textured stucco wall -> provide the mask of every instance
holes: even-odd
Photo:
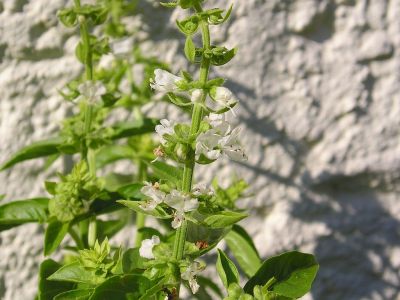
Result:
[[[400,13],[400,0],[235,0],[235,8],[230,25],[213,32],[214,42],[239,47],[239,54],[230,65],[216,70],[216,74],[227,78],[229,86],[241,101],[237,122],[243,126],[243,141],[248,150],[249,162],[242,164],[221,162],[221,177],[236,172],[249,181],[256,196],[245,204],[253,208],[253,217],[243,223],[253,236],[263,257],[293,248],[315,252],[322,267],[311,295],[304,298],[320,300],[400,299],[400,204],[398,200],[400,167]],[[57,94],[57,89],[81,70],[72,53],[77,39],[55,22],[55,11],[67,1],[59,0],[4,0],[0,5],[0,162],[28,142],[49,136],[57,129],[57,124],[68,111]],[[42,231],[38,226],[29,225],[0,234],[0,297],[7,300],[32,299],[36,288],[36,270],[41,259]],[[156,48],[151,41],[144,43],[150,52],[158,53],[168,62],[176,62],[175,71],[186,64],[182,56],[183,39],[174,26],[174,20],[182,14],[154,6],[154,1],[141,1],[143,39],[150,36],[158,42]],[[0,193],[7,193],[7,200],[36,196],[43,192],[41,183],[53,170],[38,174],[42,161],[28,162],[0,174]],[[217,170],[215,166],[207,170],[208,174]],[[54,168],[62,168],[61,161]]]

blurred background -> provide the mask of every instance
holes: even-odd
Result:
[[[236,0],[230,23],[212,29],[213,43],[239,48],[238,54],[230,64],[214,70],[213,75],[227,78],[227,85],[240,100],[236,121],[243,129],[242,141],[250,159],[245,163],[222,162],[212,167],[201,167],[203,176],[211,178],[218,172],[218,177],[223,178],[236,174],[249,182],[253,196],[242,203],[252,211],[252,217],[241,223],[251,233],[263,258],[287,250],[298,249],[316,254],[320,264],[320,271],[311,293],[303,299],[325,300],[400,299],[400,204],[399,200],[400,150],[400,0]],[[21,147],[54,134],[69,110],[57,91],[83,70],[73,54],[77,37],[57,21],[56,12],[70,2],[62,0],[0,0],[0,164]],[[43,231],[39,225],[27,225],[0,233],[0,300],[33,299],[36,291],[38,266],[42,258]],[[175,23],[184,13],[160,7],[155,0],[140,0],[136,15],[131,18],[131,26],[136,26],[142,49],[169,64],[175,73],[181,69],[196,70],[193,66],[188,66],[183,54],[184,37],[177,31]],[[0,194],[6,194],[5,202],[44,194],[43,181],[66,163],[60,160],[51,168],[42,173],[44,160],[27,161],[0,174]],[[150,112],[157,116],[174,115],[174,110],[161,108]],[[229,7],[230,1],[206,1],[207,6]]]

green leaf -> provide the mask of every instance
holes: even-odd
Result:
[[[212,228],[222,228],[230,226],[234,224],[247,217],[249,215],[244,213],[232,211],[222,211],[209,216],[205,218],[203,222],[208,226]]]
[[[227,63],[233,59],[237,52],[237,48],[233,48],[233,49],[226,51],[221,54],[217,55],[216,54],[212,55],[211,60],[211,64],[215,66],[221,66]]]
[[[75,12],[70,8],[66,8],[68,9],[62,9],[58,11],[57,15],[61,22],[67,27],[73,27],[77,25],[77,16]]]
[[[139,299],[151,286],[151,281],[143,276],[134,274],[134,275],[115,276],[108,279],[104,282],[95,288],[94,294],[91,296],[90,300],[100,300],[109,299],[118,300],[135,299]],[[127,296],[129,293],[129,297]]]
[[[163,240],[163,236],[157,229],[150,227],[143,227],[138,230],[138,232],[142,235],[142,239],[151,239],[152,236],[155,235],[159,237],[160,237],[161,240]]]
[[[54,299],[55,300],[86,300],[90,298],[94,291],[93,287],[92,289],[79,289],[67,291],[57,295]]]
[[[94,273],[87,270],[81,265],[79,261],[76,261],[69,264],[63,266],[50,276],[49,275],[48,280],[53,281],[69,282],[76,283],[84,284],[95,285],[99,284],[104,281],[104,278],[95,276]]]
[[[216,294],[221,298],[223,297],[223,293],[221,292],[220,288],[213,280],[203,276],[196,276],[196,278],[198,282],[201,287],[208,287]]]
[[[173,8],[177,7],[178,3],[176,2],[160,2],[161,5],[168,8]]]
[[[57,220],[50,222],[46,229],[44,243],[44,255],[47,256],[54,252],[61,243],[68,231],[69,227],[69,223],[63,223]]]
[[[190,35],[189,34],[186,38],[185,46],[184,48],[184,52],[186,56],[186,57],[190,62],[194,62],[195,61],[195,57],[196,51],[195,46],[192,39]]]
[[[253,290],[256,285],[262,286],[274,278],[276,281],[267,289],[281,296],[292,298],[299,298],[306,294],[311,288],[312,283],[317,273],[319,266],[314,256],[296,251],[292,251],[270,258],[264,262],[256,273],[245,285],[244,290],[246,293],[253,294]]]
[[[131,273],[138,269],[147,269],[144,265],[144,259],[140,256],[139,252],[139,248],[131,248],[126,251],[123,255],[122,260],[123,271],[126,275],[126,273]]]
[[[116,234],[125,227],[125,226],[128,222],[128,220],[127,216],[124,216],[120,215],[120,219],[116,220],[109,220],[107,221],[97,220],[97,237],[100,241],[101,240],[105,239],[106,237],[110,238]]]
[[[39,270],[39,279],[38,296],[38,300],[53,300],[56,295],[72,288],[72,283],[58,283],[52,282],[47,280],[47,277],[57,271],[61,266],[61,265],[51,259],[47,259],[41,263]]]
[[[55,188],[56,190],[57,183],[55,182],[45,181],[45,188],[48,193],[52,195],[55,195],[56,193]]]
[[[168,219],[172,217],[171,215],[167,213],[164,209],[159,206],[152,210],[145,210],[140,207],[140,206],[145,204],[145,202],[143,201],[135,201],[119,200],[117,202],[137,212],[153,216],[157,218],[164,219]]]
[[[235,283],[239,283],[239,274],[237,269],[235,265],[226,255],[222,250],[218,249],[218,257],[216,265],[216,268],[222,282],[225,287],[228,288],[230,284]]]
[[[132,148],[128,146],[124,145],[108,145],[110,146],[105,146],[100,148],[98,152],[96,154],[96,167],[99,169],[109,164],[122,159],[129,159],[133,158],[134,154],[135,154]]]
[[[83,64],[85,64],[88,49],[83,45],[86,45],[81,42],[79,42],[76,47],[75,50],[75,55],[79,61]]]
[[[111,139],[118,139],[146,133],[150,133],[154,131],[155,127],[159,122],[159,121],[155,119],[151,119],[145,118],[141,120],[138,120],[140,119],[134,121],[128,122],[123,122],[116,124],[118,125],[113,126],[114,133],[111,137]]]
[[[236,283],[232,283],[228,288],[228,296],[223,300],[255,300],[251,295],[247,294],[245,294],[242,288]],[[258,299],[256,300],[260,300],[262,299]],[[273,299],[269,299],[267,300],[271,300]]]
[[[178,187],[182,186],[181,185],[182,180],[183,176],[183,169],[179,167],[172,166],[165,163],[163,162],[158,161],[151,163],[147,163],[154,173],[154,175],[160,179],[161,180],[165,180],[174,184]]]
[[[134,183],[132,184],[125,185],[121,187],[116,191],[121,195],[121,196],[127,199],[136,200],[140,200],[144,199],[144,195],[140,191],[143,186],[143,184],[139,183]]]
[[[258,252],[251,238],[247,233],[242,227],[238,225],[234,225],[232,229],[225,238],[226,243],[239,264],[240,267],[248,277],[253,276],[257,271],[261,265],[261,260],[259,256]]]
[[[48,217],[48,198],[33,198],[33,199],[14,201],[0,206],[0,225],[4,225],[6,229],[6,227],[10,225],[11,227],[20,225],[26,223],[33,222],[37,222],[41,223],[46,221]]]
[[[61,138],[55,138],[33,143],[30,145],[23,148],[18,151],[7,161],[1,166],[0,170],[4,170],[14,165],[23,161],[41,157],[48,156],[55,154],[59,152],[57,147],[61,145],[62,141]]]

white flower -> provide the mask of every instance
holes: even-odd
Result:
[[[205,121],[209,123],[212,127],[212,132],[221,136],[225,136],[226,135],[231,131],[231,127],[230,123],[225,120],[225,115],[223,114],[215,114],[211,113],[210,115],[204,118]]]
[[[240,128],[236,128],[227,136],[226,136],[219,141],[219,147],[222,151],[222,152],[233,160],[238,161],[248,160],[247,159],[247,157],[242,148],[239,142],[238,137],[238,136],[240,132]]]
[[[195,152],[197,157],[198,157],[202,154],[211,160],[215,160],[219,158],[222,152],[218,149],[214,149],[218,146],[219,141],[221,138],[221,136],[216,134],[211,130],[208,131],[200,134],[197,138],[196,144],[196,148]]]
[[[159,189],[159,184],[157,183],[156,182],[153,186],[150,182],[145,182],[145,186],[142,187],[140,191],[142,193],[150,198],[145,204],[139,206],[143,209],[146,210],[153,210],[156,206],[164,201],[166,194]]]
[[[154,246],[160,244],[160,240],[158,236],[154,235],[153,235],[151,239],[146,239],[142,241],[141,246],[139,249],[139,252],[140,256],[149,259],[154,259],[153,251],[152,251]]]
[[[223,153],[227,156],[236,161],[240,161],[247,160],[247,156],[245,155],[243,150],[239,142],[238,136],[241,128],[236,128],[231,131],[231,125],[227,122],[221,117],[216,118],[212,113],[209,118],[209,123],[216,126],[214,127],[204,133],[202,133],[197,137],[196,144],[196,157],[199,158],[201,154],[211,160],[217,160]]]
[[[230,108],[230,110],[232,106],[237,103],[237,101],[234,97],[232,92],[228,89],[224,87],[217,87],[212,89],[210,94],[212,98],[216,103],[217,104],[217,108],[215,109]]]
[[[214,193],[214,191],[208,187],[203,183],[199,183],[194,186],[192,190],[192,195],[197,197],[203,195],[212,196]]]
[[[174,218],[172,222],[172,226],[175,230],[180,227],[184,218],[185,211],[186,212],[192,211],[197,209],[199,205],[198,200],[190,198],[190,195],[181,192],[176,190],[172,190],[171,193],[166,196],[164,202],[169,206],[175,209]]]
[[[100,102],[102,94],[103,95],[107,93],[106,89],[104,85],[99,81],[86,81],[78,86],[78,90],[83,98],[85,98],[90,104],[94,104]]]
[[[204,91],[201,89],[194,89],[191,93],[191,102],[193,103],[197,103],[201,102],[202,99],[204,95]]]
[[[202,271],[203,271],[205,267],[200,262],[194,261],[186,270],[185,272],[181,274],[181,278],[185,280],[188,280],[189,284],[190,287],[193,294],[197,293],[200,287],[196,280],[196,276]]]
[[[151,88],[152,88],[157,91],[164,93],[172,92],[177,90],[177,88],[176,83],[182,80],[184,80],[180,77],[172,74],[171,73],[161,69],[156,69],[154,72],[155,76],[155,80],[150,83]]]
[[[170,121],[166,119],[162,119],[160,122],[161,124],[156,126],[155,129],[155,130],[158,134],[160,137],[161,142],[164,146],[167,141],[163,137],[165,134],[172,135],[174,134],[174,128],[175,124],[174,121]]]

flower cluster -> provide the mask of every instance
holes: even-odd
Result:
[[[141,191],[144,195],[148,197],[148,200],[140,205],[143,210],[147,211],[155,209],[157,205],[164,203],[169,207],[174,209],[173,220],[171,224],[174,229],[179,228],[185,218],[185,213],[193,211],[197,209],[199,205],[199,202],[197,198],[192,198],[192,196],[198,197],[205,194],[209,194],[212,192],[201,185],[194,187],[193,191],[190,195],[174,189],[167,193],[161,191],[158,183],[153,184],[146,182]]]
[[[208,116],[203,119],[203,126],[195,138],[195,152],[197,161],[201,163],[208,163],[216,160],[223,155],[224,155],[236,161],[248,160],[239,141],[240,128],[234,128],[226,119],[224,113],[227,109],[233,111],[232,107],[236,105],[237,101],[230,90],[224,87],[216,86],[212,86],[208,91],[206,96],[204,90],[196,88],[189,90],[191,103],[205,103],[205,110],[210,112]],[[155,78],[151,85],[152,88],[162,93],[184,93],[187,88],[188,84],[185,79],[172,74],[164,70],[158,69],[155,72]],[[178,157],[181,157],[180,153],[176,153],[176,149],[182,149],[175,146],[179,139],[179,134],[176,129],[177,124],[173,121],[163,119],[156,127],[156,131],[160,139],[161,145],[164,147],[173,149]],[[174,146],[168,145],[170,140]],[[219,113],[215,111],[224,111]]]
[[[210,114],[210,116],[206,118],[211,126],[211,128],[198,136],[196,144],[196,155],[198,159],[203,155],[210,160],[216,160],[223,154],[236,161],[240,161],[247,160],[247,157],[239,142],[238,136],[240,132],[240,128],[236,128],[232,129],[232,126],[225,120],[224,115]]]

